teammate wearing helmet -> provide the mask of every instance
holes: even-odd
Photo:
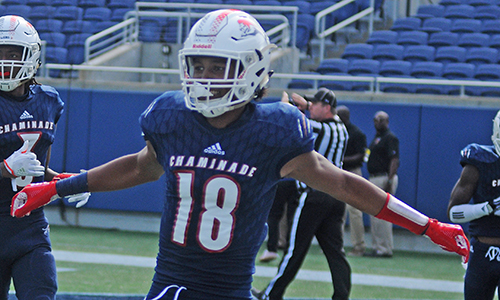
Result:
[[[164,173],[166,177],[166,195],[160,231],[159,251],[152,285],[146,299],[191,299],[244,300],[251,299],[251,285],[256,255],[266,235],[266,219],[271,206],[277,182],[284,177],[294,178],[346,202],[368,213],[393,222],[418,234],[425,234],[448,251],[453,251],[468,257],[468,242],[460,226],[440,223],[412,209],[359,176],[341,170],[315,151],[312,131],[308,120],[297,108],[285,103],[259,104],[252,100],[260,99],[270,74],[271,53],[274,48],[259,23],[247,13],[236,10],[217,10],[207,14],[193,26],[183,48],[179,53],[183,91],[170,91],[160,96],[144,111],[139,120],[147,144],[140,152],[121,157],[76,176],[55,182],[29,185],[14,197],[12,215],[20,217],[35,208],[50,202],[51,198],[87,191],[108,191],[122,189],[159,179]]]
[[[475,299],[489,300],[493,299],[495,290],[500,290],[500,180],[500,111],[498,111],[493,121],[493,133],[492,137],[493,145],[479,145],[475,143],[470,144],[462,150],[460,163],[463,168],[460,176],[451,193],[448,208],[450,220],[457,223],[463,223],[470,222],[469,231],[471,237],[471,255],[465,276],[464,295],[466,300]]]
[[[34,77],[40,63],[40,52],[41,42],[37,32],[30,23],[18,16],[2,16],[0,20],[0,166],[0,235],[2,239],[0,246],[0,300],[7,300],[12,277],[18,300],[55,299],[57,287],[56,276],[56,268],[49,238],[49,226],[42,209],[33,210],[29,217],[21,219],[11,218],[10,213],[11,199],[17,191],[30,183],[51,180],[58,174],[50,169],[43,166],[39,161],[46,162],[49,150],[54,140],[56,124],[63,111],[63,102],[54,88],[38,84]]]

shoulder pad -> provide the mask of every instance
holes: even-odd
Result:
[[[139,119],[141,126],[145,132],[153,132],[163,134],[173,131],[177,124],[181,124],[184,114],[180,111],[188,112],[188,110],[185,106],[184,101],[184,95],[182,91],[169,91],[157,97],[141,115]]]
[[[495,151],[493,146],[489,146],[481,145],[474,143],[467,146],[461,150],[461,163],[472,163],[472,164],[480,162],[483,163],[490,163],[495,161],[499,158]]]

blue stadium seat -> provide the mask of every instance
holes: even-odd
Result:
[[[335,4],[330,1],[324,1],[314,2],[310,1],[311,3],[310,10],[310,14],[315,15],[319,12]],[[334,14],[331,14],[325,17],[325,28],[328,28],[334,25],[335,25],[336,20]],[[255,6],[255,0],[253,2]]]
[[[52,6],[47,6],[43,5],[45,6],[37,6],[34,8],[32,8],[28,16],[28,19],[34,24],[38,21],[43,19],[47,19],[49,17],[47,16],[52,16],[55,12],[56,8]]]
[[[345,5],[334,12],[333,13],[334,16],[337,23],[342,21],[352,16],[358,12],[360,10],[355,2],[352,2]]]
[[[292,79],[289,84],[288,82],[287,88],[290,89],[310,89],[314,88],[314,81],[310,79],[306,79],[296,78],[297,79]],[[319,73],[315,72],[301,72],[298,74],[315,75],[319,75]]]
[[[61,32],[64,22],[60,20],[52,19],[42,19],[38,21],[37,21],[35,25],[36,30],[37,28],[38,33],[49,32]]]
[[[48,63],[56,63],[63,64],[67,63],[68,51],[66,48],[62,47],[47,47],[46,49],[45,58],[45,62]],[[55,69],[51,69],[50,71],[49,69],[49,76],[55,78],[61,77],[62,70]]]
[[[415,17],[417,17],[423,20],[430,18],[439,17],[443,17],[444,15],[445,10],[445,6],[436,4],[423,4],[425,5],[420,5],[417,9],[417,14],[416,12]]]
[[[397,83],[380,83],[379,86],[380,91],[384,92],[385,93],[415,93],[415,85],[413,84]],[[391,77],[407,78],[411,78],[411,76],[393,76]]]
[[[480,33],[466,33],[462,34],[457,43],[457,45],[463,47],[467,48],[478,47],[487,47],[489,43],[490,37],[488,34]]]
[[[307,1],[303,0],[296,0],[292,1],[287,1],[282,3],[282,5],[291,6],[297,6],[299,9],[299,13],[302,14],[310,14],[310,9],[311,3]],[[226,4],[228,4],[227,2],[226,0]]]
[[[412,63],[407,61],[397,60],[393,60],[391,61],[385,61],[381,63],[379,70],[379,74],[382,76],[386,77],[405,76],[409,76],[412,67]]]
[[[465,60],[467,49],[462,47],[456,46],[444,46],[436,49],[436,51],[434,61],[443,63],[444,64],[450,63],[465,62]]]
[[[2,5],[8,6],[13,5],[27,5],[27,0],[3,0],[1,1]]]
[[[489,40],[488,43],[488,47],[496,49],[500,51],[500,34],[495,34],[491,35]]]
[[[483,20],[481,21],[488,20],[494,20],[500,18],[500,8],[496,5],[489,5],[487,6],[479,6],[475,7],[475,10],[473,16],[474,19]]]
[[[463,63],[449,63],[445,65],[444,65],[442,77],[449,79],[468,79],[473,77],[475,69],[475,67],[473,64]]]
[[[496,5],[496,1],[494,0],[467,0],[465,4],[467,4],[476,7],[487,6]]]
[[[152,17],[150,18],[141,18],[139,28],[139,40],[146,42],[160,42],[162,30],[163,28],[162,19]]]
[[[379,61],[382,62],[389,60],[403,60],[404,46],[395,44],[382,44],[380,45],[376,45],[373,50],[372,52],[372,56],[371,58]]]
[[[65,47],[66,39],[66,35],[60,32],[43,32],[39,34],[41,40],[46,42],[46,47]]]
[[[493,64],[498,62],[498,50],[493,48],[487,47],[478,47],[476,48],[470,48],[467,52],[465,59],[466,64],[467,63],[471,63],[477,66],[477,65],[482,64]]]
[[[78,0],[78,6],[83,8],[85,9],[91,7],[106,7],[106,0]]]
[[[109,1],[106,7],[110,8],[111,9],[124,8],[128,8],[132,9],[136,6],[135,5],[136,0],[109,0]]]
[[[112,14],[110,18],[111,21],[120,22],[124,20],[124,17],[127,12],[133,10],[129,8],[115,8],[117,9],[113,9]]]
[[[392,31],[405,31],[418,30],[421,25],[421,19],[414,17],[408,17],[404,18],[400,18],[395,20],[391,28]]]
[[[474,7],[469,5],[464,4],[461,4],[457,5],[451,5],[446,7],[444,15],[445,18],[456,19],[468,19],[473,17],[474,11]]]
[[[76,33],[78,34],[71,35],[67,38],[66,47],[68,50],[68,63],[73,64],[79,64],[83,63],[85,59],[84,50],[85,40],[92,35],[88,33]]]
[[[323,59],[320,63],[316,70],[316,72],[321,73],[319,74],[336,73],[347,73],[349,62],[347,59],[337,58],[330,58],[326,59]]]
[[[84,9],[76,6],[60,6],[58,7],[57,7],[56,11],[53,17],[55,19],[66,21],[71,20],[78,20],[82,19]]]
[[[370,59],[355,59],[351,61],[350,62],[348,68],[348,73],[355,76],[358,75],[377,75],[379,71],[380,66],[380,62],[376,60]]]
[[[425,62],[417,62],[413,63],[412,68],[410,72],[410,75],[417,78],[438,78],[442,77],[443,67],[445,66],[441,63],[432,61],[427,61]]]
[[[448,94],[449,88],[449,87],[445,85],[431,84],[417,84],[414,90],[414,93],[419,94],[439,94],[444,95]],[[434,78],[437,79],[445,79],[443,78]]]
[[[500,65],[496,64],[482,64],[477,66],[474,74],[474,78],[479,80],[488,81],[500,80]]]
[[[302,14],[302,13],[298,15],[297,26],[296,45],[300,50],[304,52],[308,50],[310,40],[314,34],[314,16],[307,14]]]
[[[453,23],[453,24],[450,30],[451,32],[460,33],[458,34],[466,33],[470,33],[479,32],[483,23],[479,20],[473,19],[456,19]]]
[[[479,90],[478,93],[479,96],[488,97],[500,97],[500,88],[496,87],[478,87],[477,89]]]
[[[250,0],[225,0],[225,4],[229,4],[244,5],[253,5],[253,2]]]
[[[457,45],[459,37],[459,34],[450,32],[435,32],[437,33],[432,33],[429,37],[428,42],[427,44],[436,48],[444,46],[450,46]]]
[[[347,44],[342,55],[341,56],[342,58],[347,60],[358,59],[364,59],[371,58],[374,46],[370,44]]]
[[[51,5],[54,6],[78,6],[78,0],[52,0]]]
[[[373,31],[370,35],[366,42],[367,43],[372,45],[383,44],[395,44],[398,36],[398,33],[394,31],[386,30],[380,30],[378,31]]]
[[[94,28],[94,23],[90,21],[78,20],[70,20],[65,22],[61,32],[65,34],[70,35],[78,33],[94,33],[96,32]]]
[[[83,20],[92,21],[98,21],[98,22],[110,20],[111,14],[112,13],[111,9],[104,7],[92,7],[85,9],[83,16]]]
[[[420,29],[418,30],[426,32],[429,34],[437,32],[448,31],[450,31],[452,26],[452,20],[441,17],[436,17],[432,18],[429,18],[424,20]]]
[[[482,26],[480,30],[481,33],[487,34],[489,35],[500,34],[500,19],[495,19],[491,20],[486,20],[482,21]]]
[[[464,4],[468,0],[442,0],[438,3],[441,5],[445,6],[445,8],[449,7],[450,6],[454,6]]]
[[[428,39],[428,35],[426,32],[420,31],[402,31],[404,32],[400,32],[396,41],[397,44],[405,46],[412,45],[423,45],[427,44]]]
[[[406,47],[404,52],[403,55],[403,60],[405,60],[414,63],[412,62],[423,61],[433,61],[434,59],[435,52],[435,48],[431,46],[425,45],[411,45]]]
[[[51,6],[51,0],[27,0],[25,4],[32,7],[37,6]]]
[[[25,17],[29,16],[31,11],[31,7],[27,5],[9,5],[5,7],[6,8],[2,11],[2,15],[16,15]]]
[[[352,82],[348,81],[330,80],[319,80],[318,83],[318,88],[323,87],[336,91],[340,90],[345,91],[350,91],[352,88]],[[336,75],[347,76],[351,76],[350,74],[344,73],[327,73],[323,75]]]

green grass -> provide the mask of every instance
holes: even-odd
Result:
[[[59,273],[59,292],[66,292],[133,294],[144,295],[148,291],[154,272],[153,268],[147,268],[92,264],[57,262],[58,268],[69,268],[75,270]],[[51,226],[51,238],[54,250],[77,251],[155,257],[157,252],[158,235],[154,233],[142,233],[114,230],[79,228],[73,227]],[[362,257],[348,257],[353,273],[381,275],[416,278],[447,280],[461,282],[464,272],[458,256],[443,254],[429,254],[399,251],[395,251],[393,259],[378,259]],[[353,285],[351,295],[352,299],[463,299],[462,293],[450,293],[357,285]],[[302,297],[307,298],[330,298],[333,291],[331,283],[294,280],[288,289],[285,297],[290,298]],[[303,265],[302,269],[329,271],[328,266],[319,246],[313,245]],[[263,289],[269,282],[269,278],[255,277],[254,286],[259,289]],[[277,266],[279,262],[274,261],[266,264],[256,263],[263,266]]]

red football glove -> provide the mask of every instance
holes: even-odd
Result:
[[[467,264],[469,257],[470,245],[468,240],[463,231],[462,227],[458,225],[450,224],[446,223],[442,223],[435,219],[429,219],[429,225],[427,229],[424,234],[431,239],[431,241],[438,245],[444,250],[457,253],[463,257],[463,262]]]
[[[46,182],[36,183],[30,184],[25,187],[12,198],[11,207],[11,216],[20,218],[30,214],[33,210],[43,206],[60,197],[57,193],[56,188],[56,180],[50,182]]]
[[[74,176],[79,175],[75,173],[59,173],[59,174],[53,177],[52,181],[55,181],[64,179]]]

